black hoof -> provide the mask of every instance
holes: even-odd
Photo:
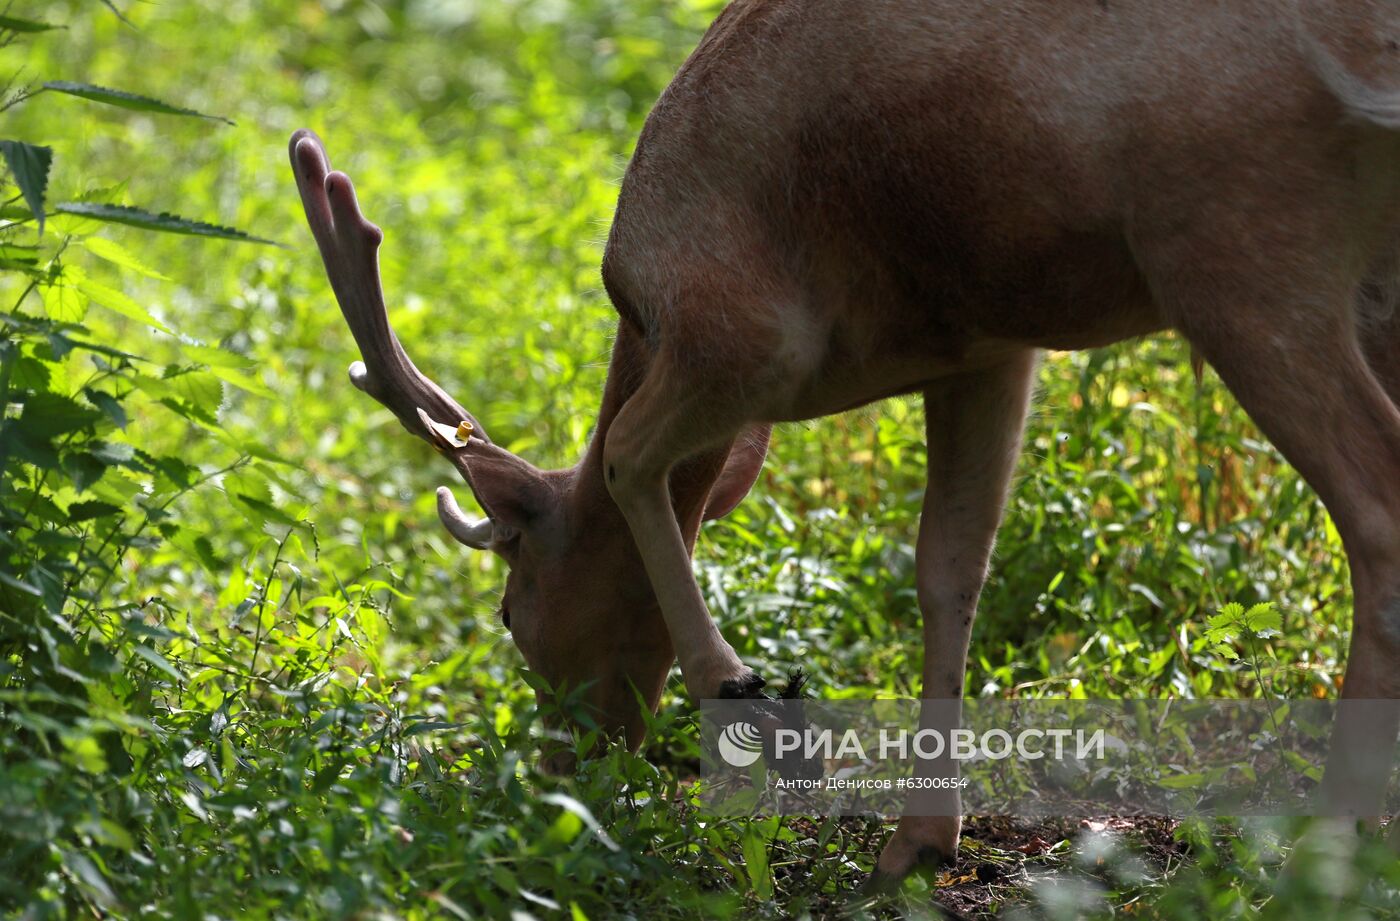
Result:
[[[741,678],[725,680],[720,686],[718,694],[719,699],[745,700],[752,699],[771,699],[761,691],[766,685],[766,681],[754,671],[750,671]]]
[[[766,680],[750,670],[744,677],[725,681],[718,692],[721,699],[745,701],[746,719],[759,729],[763,740],[764,754],[768,767],[786,780],[815,780],[824,776],[824,765],[820,758],[807,758],[804,753],[805,746],[779,755],[777,748],[777,732],[781,729],[793,730],[801,735],[807,727],[803,706],[799,703],[806,680],[801,671],[792,672],[777,699],[765,694]]]

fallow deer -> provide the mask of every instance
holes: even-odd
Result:
[[[526,662],[553,684],[588,685],[587,699],[602,723],[637,747],[645,729],[636,693],[653,709],[675,659],[694,699],[757,694],[762,684],[716,630],[690,568],[701,521],[728,513],[748,491],[763,462],[771,424],[823,416],[899,394],[924,394],[929,481],[916,543],[926,698],[961,698],[972,622],[1017,452],[1039,349],[1086,349],[1171,328],[1214,367],[1252,418],[1319,494],[1342,535],[1352,570],[1356,613],[1344,697],[1400,698],[1400,46],[1400,4],[1392,0],[737,0],[719,16],[650,113],[626,174],[602,265],[602,280],[620,318],[596,427],[583,459],[569,470],[541,471],[491,442],[481,424],[416,369],[389,328],[377,270],[380,231],[362,217],[348,176],[330,170],[319,140],[306,130],[292,136],[291,155],[303,202],[337,298],[362,354],[350,379],[453,461],[489,518],[470,524],[445,488],[438,496],[442,522],[462,544],[499,553],[510,566],[502,609]],[[955,854],[957,819],[905,816],[878,861],[878,872],[898,878],[922,860]],[[1326,781],[1379,806],[1379,789],[1334,757]],[[1396,735],[1395,722],[1363,731]]]

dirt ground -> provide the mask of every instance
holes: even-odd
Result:
[[[959,859],[954,866],[924,872],[920,878],[928,885],[929,908],[944,918],[977,921],[1003,916],[1008,908],[1033,902],[1032,886],[1038,878],[1075,876],[1090,881],[1098,874],[1093,853],[1096,839],[1104,845],[1103,850],[1129,855],[1147,875],[1160,876],[1189,858],[1187,846],[1172,837],[1178,821],[1164,816],[1100,816],[1035,820],[995,816],[965,817]],[[871,911],[878,916],[901,917],[899,911],[881,909],[854,894],[854,901],[838,900],[817,907],[819,917],[849,917],[852,910]],[[876,850],[884,835],[876,833],[866,842]],[[867,821],[852,818],[852,831]],[[811,829],[815,834],[818,822],[811,821]],[[799,826],[811,820],[796,820]]]

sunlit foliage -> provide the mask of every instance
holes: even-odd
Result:
[[[430,495],[452,472],[344,379],[353,351],[301,218],[284,146],[295,127],[317,129],[387,235],[383,275],[399,333],[421,365],[489,423],[494,437],[546,466],[570,463],[590,434],[614,322],[596,270],[623,166],[648,108],[720,5],[709,0],[191,0],[151,3],[56,0],[9,5],[6,14],[63,28],[7,24],[0,77],[12,75],[0,138],[50,150],[40,235],[35,174],[7,151],[0,251],[0,908],[20,916],[310,917],[357,916],[709,917],[930,911],[929,880],[916,879],[885,903],[848,902],[884,837],[878,821],[708,820],[694,814],[694,719],[676,680],[643,759],[614,752],[565,779],[535,773],[540,724],[527,679],[494,611],[504,572],[490,556],[465,554],[437,528]],[[1339,540],[1311,493],[1263,442],[1210,371],[1198,382],[1181,343],[1165,338],[1090,354],[1049,356],[975,641],[968,693],[1018,696],[1332,696],[1339,687],[1350,603]],[[807,667],[817,695],[913,695],[921,657],[911,548],[923,480],[922,413],[913,398],[779,431],[759,487],[735,515],[702,534],[696,568],[727,638],[763,674]],[[1400,879],[1354,837],[1320,854],[1272,898],[1284,827],[1189,827],[1190,862],[1138,872],[1129,847],[1083,841],[1029,860],[1006,850],[1020,881],[995,891],[1046,918],[1130,908],[1140,917],[1298,917],[1296,906],[1339,894],[1378,911]],[[1267,603],[1282,625],[1239,661],[1209,619],[1227,605]],[[23,93],[60,80],[166,101],[165,109],[91,91]],[[196,221],[239,230],[282,245],[184,235]]]

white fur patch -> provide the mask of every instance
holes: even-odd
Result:
[[[1321,12],[1311,6],[1320,0],[1304,0],[1299,32],[1303,51],[1332,94],[1355,116],[1386,128],[1400,129],[1400,18],[1388,4],[1363,3]],[[1360,36],[1365,36],[1363,57],[1370,74],[1360,72],[1356,59],[1350,66],[1335,50],[1347,41],[1358,42]]]

